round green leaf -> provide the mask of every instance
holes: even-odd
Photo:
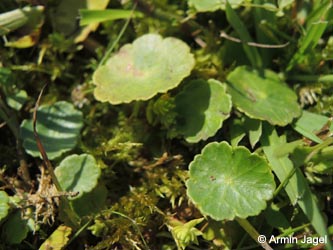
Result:
[[[176,110],[180,118],[177,130],[184,135],[187,141],[193,143],[197,142],[201,140],[205,140],[214,135],[221,126],[224,120],[229,117],[229,115],[231,108],[231,97],[226,92],[225,86],[218,81],[213,79],[207,81],[203,80],[195,80],[190,82],[182,92],[177,95],[175,100],[176,106]]]
[[[55,170],[55,174],[63,190],[67,191],[80,192],[80,195],[74,198],[82,197],[83,193],[87,193],[94,189],[97,185],[98,179],[100,175],[100,169],[97,164],[93,156],[87,154],[83,154],[79,155],[74,154],[69,156],[65,158]]]
[[[106,64],[98,68],[93,75],[93,80],[96,87],[94,93],[95,98],[100,101],[107,101],[113,104],[128,103],[134,100],[147,100],[159,93],[165,92],[177,86],[183,78],[189,75],[194,65],[194,59],[189,47],[179,39],[170,37],[164,39],[160,36],[156,34],[147,34],[137,39],[131,44],[124,45],[119,52],[114,55],[108,60]]]
[[[231,95],[233,104],[241,111],[250,117],[256,119],[265,120],[274,125],[284,126],[292,122],[292,120],[301,114],[301,109],[297,102],[297,95],[290,89],[289,89],[285,83],[281,81],[277,74],[269,70],[258,71],[245,66],[239,66],[227,76],[228,87],[228,91]]]
[[[256,215],[266,207],[266,201],[272,198],[275,187],[274,177],[267,162],[262,158],[255,154],[251,154],[249,150],[244,147],[239,147],[233,148],[225,142],[218,143],[214,142],[209,144],[203,149],[201,154],[196,156],[189,166],[190,171],[190,175],[189,179],[186,183],[188,195],[197,206],[203,214],[210,216],[216,220],[223,220],[225,219],[232,220],[236,217],[243,218],[250,216]]]
[[[189,4],[195,7],[195,9],[199,12],[210,12],[215,11],[219,9],[223,9],[223,11],[226,7],[226,1],[216,0],[189,0]],[[238,7],[238,6],[244,2],[244,0],[229,0],[229,4],[234,8]]]
[[[37,131],[40,138],[45,149],[49,159],[54,159],[64,153],[74,148],[77,142],[78,137],[83,124],[81,111],[76,110],[72,104],[64,101],[60,101],[50,106],[42,106],[38,109],[37,116]],[[21,135],[23,139],[23,146],[28,153],[35,157],[40,156],[40,155],[33,133],[33,126],[31,118],[30,120],[24,120],[21,125]]]
[[[0,221],[7,216],[9,208],[10,208],[8,202],[9,202],[9,198],[6,192],[2,191],[0,191]]]

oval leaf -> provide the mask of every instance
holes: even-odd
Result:
[[[183,78],[189,75],[194,65],[194,59],[189,47],[179,39],[170,37],[164,39],[160,36],[156,34],[148,34],[137,39],[131,44],[124,45],[119,52],[114,55],[108,60],[106,64],[100,67],[94,72],[93,77],[94,84],[97,86],[94,92],[95,98],[100,101],[107,101],[113,104],[128,103],[134,100],[147,100],[159,93],[165,92],[177,86]]]
[[[78,155],[74,154],[76,155],[71,155],[65,158],[55,170],[55,174],[63,190],[68,191],[78,192],[81,194],[74,198],[82,197],[83,193],[87,193],[93,190],[97,185],[98,179],[100,175],[100,169],[97,164],[93,156],[86,154]]]
[[[45,149],[49,159],[54,159],[63,153],[68,151],[75,147],[81,129],[83,125],[82,117],[82,113],[75,109],[73,105],[67,102],[61,101],[49,106],[50,105],[41,106],[37,112],[37,131]],[[40,156],[40,155],[33,133],[33,129],[32,120],[24,120],[21,125],[21,135],[23,139],[23,146],[28,153],[35,157]]]
[[[216,0],[189,0],[189,4],[195,7],[195,9],[199,12],[210,12],[215,11],[219,9],[223,9],[223,11],[226,7],[226,1]],[[229,4],[234,8],[238,7],[238,6],[244,2],[244,0],[228,0]]]
[[[190,175],[189,179],[186,183],[188,195],[197,206],[203,214],[211,216],[214,220],[222,220],[226,219],[231,220],[236,217],[245,218],[249,216],[257,215],[262,210],[266,207],[266,201],[272,198],[275,187],[274,179],[269,166],[264,159],[255,154],[251,154],[249,150],[244,147],[239,147],[233,148],[225,142],[219,143],[214,142],[209,144],[203,149],[201,154],[196,156],[189,166],[190,171]]]
[[[213,79],[207,81],[203,80],[197,80],[191,81],[181,93],[177,95],[175,100],[177,113],[181,119],[178,123],[178,129],[185,137],[188,142],[194,143],[201,140],[205,140],[214,135],[221,126],[224,120],[229,117],[229,115],[231,108],[231,97],[226,92],[225,86],[218,81]]]
[[[285,126],[301,114],[301,110],[297,102],[297,96],[292,90],[287,87],[285,83],[280,80],[277,74],[270,70],[258,71],[246,66],[239,66],[227,76],[228,87],[228,91],[231,95],[233,104],[241,111],[250,117],[256,119],[265,120],[274,125]]]

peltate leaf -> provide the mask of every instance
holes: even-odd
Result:
[[[72,104],[64,101],[60,101],[52,105],[41,106],[37,112],[37,131],[39,136],[48,155],[49,159],[54,159],[63,153],[68,151],[75,147],[81,129],[83,124],[81,111],[76,110]],[[40,156],[40,155],[33,133],[33,126],[31,118],[30,120],[24,120],[21,125],[21,135],[23,139],[23,146],[28,153],[35,157]]]
[[[118,53],[109,58],[105,65],[98,68],[93,75],[93,81],[96,86],[94,93],[95,98],[100,101],[107,101],[113,104],[128,103],[135,100],[147,100],[159,93],[165,92],[177,86],[183,78],[189,75],[194,65],[194,59],[187,44],[176,38],[171,37],[163,39],[160,35],[154,34],[147,34],[137,39],[131,44],[127,44],[122,47]]]
[[[65,158],[55,170],[55,174],[63,190],[68,191],[79,192],[79,196],[74,197],[79,198],[85,193],[92,191],[97,185],[98,179],[100,175],[100,169],[97,164],[93,156],[86,154],[78,155],[74,154],[69,156]]]
[[[197,80],[191,81],[181,93],[177,95],[175,100],[176,106],[176,110],[180,118],[178,124],[178,129],[185,137],[188,142],[194,143],[201,140],[205,140],[214,135],[221,126],[224,120],[229,117],[229,114],[231,110],[231,97],[226,92],[225,85],[222,85],[219,81],[212,79],[207,81],[203,80]]]
[[[197,206],[203,214],[211,216],[214,220],[223,220],[225,219],[232,220],[236,217],[243,218],[250,216],[256,215],[266,207],[266,201],[272,198],[275,187],[274,177],[267,162],[262,158],[255,154],[251,154],[249,150],[244,147],[238,147],[232,148],[228,143],[224,142],[219,143],[214,142],[209,144],[203,149],[201,154],[196,156],[189,166],[190,171],[190,175],[189,179],[186,183],[188,195]]]
[[[297,102],[297,96],[292,90],[287,87],[285,83],[280,80],[277,74],[269,70],[258,71],[246,66],[239,66],[227,76],[228,91],[231,95],[233,104],[241,111],[248,115],[249,117],[262,120],[265,120],[274,125],[284,126],[292,122],[292,120],[301,115],[301,110]]]

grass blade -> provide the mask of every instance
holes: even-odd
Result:
[[[237,14],[232,8],[228,1],[226,3],[226,11],[227,19],[231,26],[235,29],[243,43],[243,47],[246,54],[253,67],[257,68],[261,68],[262,66],[262,61],[259,53],[256,47],[250,46],[249,47],[248,43],[253,43],[253,41],[246,27]]]
[[[300,169],[294,167],[292,161],[288,157],[288,155],[278,157],[276,152],[286,144],[286,140],[285,136],[278,136],[276,131],[271,127],[265,126],[264,133],[261,141],[264,146],[264,152],[273,169],[274,172],[282,184],[289,176],[289,180],[285,186],[285,190],[287,193],[292,204],[294,205],[298,204],[311,223],[313,227],[320,236],[328,236],[327,227],[317,202],[309,187],[308,183]],[[331,241],[327,242],[327,249],[332,250],[333,248]],[[295,173],[291,176],[288,174],[295,170]]]
[[[289,63],[287,67],[287,71],[290,71],[302,58],[308,51],[313,50],[324,33],[328,25],[328,20],[331,20],[333,17],[333,11],[330,0],[327,0],[316,9],[314,11],[307,21],[306,26],[306,32],[302,39],[300,40],[298,52],[293,56]]]

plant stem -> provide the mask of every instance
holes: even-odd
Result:
[[[58,180],[54,172],[53,167],[51,163],[48,158],[47,154],[43,145],[40,139],[36,129],[37,117],[37,112],[38,108],[44,89],[47,86],[45,85],[42,89],[40,93],[36,102],[33,114],[33,131],[37,146],[42,156],[45,165],[51,177],[52,181],[56,188],[58,192],[62,192],[62,189]],[[65,216],[67,217],[68,221],[74,229],[79,229],[79,222],[80,218],[79,217],[72,209],[66,196],[61,195],[60,198],[63,207],[62,208]]]
[[[291,177],[295,174],[296,170],[296,167],[294,167],[289,173],[283,182],[281,183],[280,184],[276,189],[273,194],[273,197],[276,197],[279,193],[288,183]]]
[[[270,246],[266,241],[264,242],[259,242],[258,240],[261,235],[257,232],[255,228],[249,223],[247,219],[243,219],[238,217],[235,217],[236,220],[240,225],[251,237],[254,240],[259,244],[265,249],[268,250],[273,250]]]

